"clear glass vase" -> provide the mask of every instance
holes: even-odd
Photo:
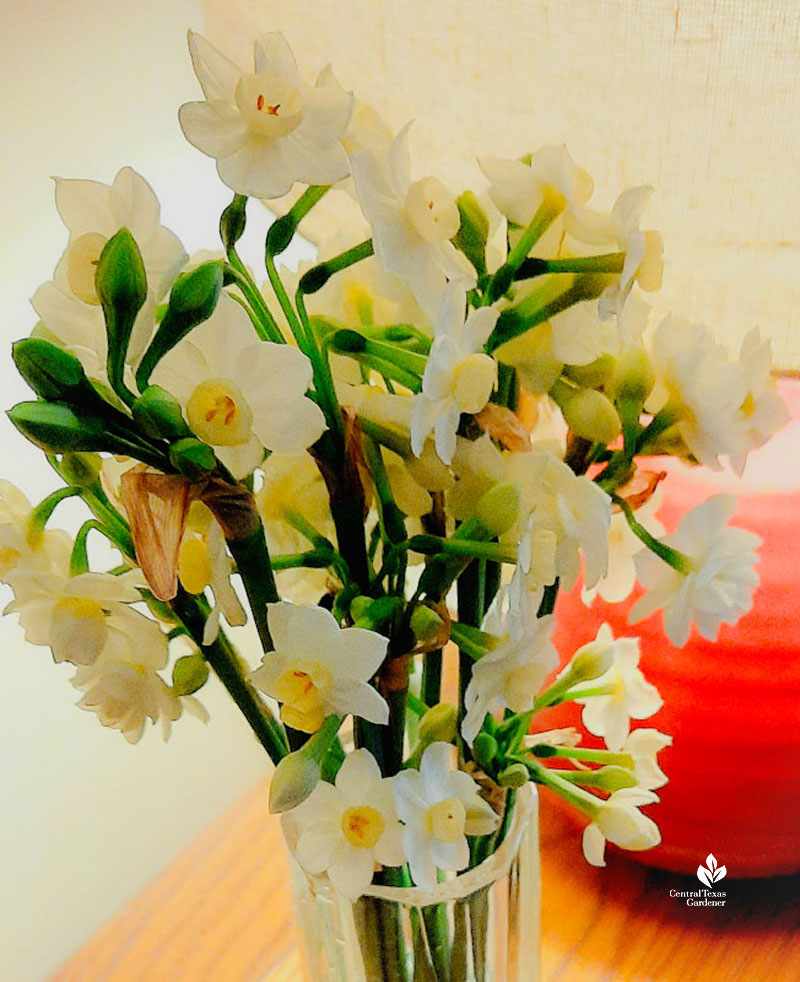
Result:
[[[374,886],[354,904],[336,891],[326,876],[309,876],[292,859],[293,883],[305,982],[539,982],[540,900],[540,874],[537,789],[530,783],[517,792],[512,819],[505,838],[495,853],[474,868],[438,885],[433,892],[414,887],[402,888]]]

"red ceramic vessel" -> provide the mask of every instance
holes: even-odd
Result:
[[[655,850],[628,854],[648,864],[692,874],[711,851],[732,877],[767,876],[800,872],[800,534],[800,380],[782,380],[780,389],[794,417],[770,444],[751,455],[742,482],[704,469],[674,465],[664,485],[664,503],[658,516],[671,532],[685,512],[715,492],[737,491],[740,499],[732,522],[761,536],[759,578],[753,609],[734,626],[722,625],[716,644],[705,640],[694,630],[684,649],[673,648],[663,631],[660,612],[632,627],[626,617],[640,589],[624,604],[610,605],[597,598],[590,609],[582,605],[579,589],[561,597],[557,606],[556,644],[566,659],[578,646],[593,638],[599,625],[608,620],[616,636],[638,636],[641,640],[641,668],[663,697],[664,705],[656,716],[633,726],[653,726],[674,736],[674,743],[658,757],[670,780],[659,792],[661,803],[648,809],[661,828],[663,841]],[[579,725],[579,709],[568,704],[546,712],[543,725]],[[587,745],[603,746],[596,738],[587,737]]]

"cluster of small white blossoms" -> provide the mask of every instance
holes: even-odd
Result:
[[[660,841],[656,824],[641,812],[666,780],[655,757],[672,739],[652,728],[630,728],[657,713],[662,700],[639,670],[639,642],[603,629],[561,669],[552,639],[555,595],[582,582],[585,599],[625,600],[638,580],[646,591],[632,610],[636,620],[662,610],[667,637],[682,646],[694,625],[708,639],[751,608],[758,538],[729,524],[735,501],[720,495],[695,508],[669,536],[656,517],[658,477],[639,466],[639,457],[665,454],[741,474],[747,459],[788,417],[770,374],[769,346],[754,329],[735,359],[705,329],[670,318],[651,328],[643,294],[661,287],[662,238],[641,225],[650,187],[625,189],[608,214],[592,209],[593,181],[562,146],[547,146],[519,160],[482,158],[483,189],[456,196],[437,176],[414,177],[407,126],[396,135],[326,69],[310,85],[279,33],[257,41],[253,71],[242,70],[195,33],[188,44],[204,99],[181,107],[180,122],[188,141],[212,158],[235,199],[221,220],[224,255],[188,257],[176,236],[160,224],[159,203],[143,177],[124,167],[110,187],[93,181],[57,180],[56,203],[70,238],[53,277],[32,299],[41,323],[14,358],[41,400],[11,410],[17,428],[42,447],[125,560],[113,573],[89,572],[85,528],[75,541],[43,527],[57,501],[34,510],[13,487],[2,485],[0,571],[28,639],[76,666],[82,706],[135,742],[149,719],[168,728],[185,707],[203,713],[193,698],[213,667],[278,765],[271,793],[304,867],[356,898],[368,888],[375,867],[407,867],[414,884],[433,890],[438,870],[461,871],[473,862],[467,837],[499,837],[504,826],[487,793],[533,781],[550,786],[588,816],[583,848],[589,862],[602,865],[605,840],[628,849],[648,849]],[[323,245],[317,262],[295,274],[276,264],[306,213],[326,194],[338,195],[364,229],[363,243]],[[246,197],[279,198],[307,185],[268,232],[264,284],[237,257]],[[606,747],[585,749],[570,735],[526,734],[539,708],[577,700],[585,729]],[[434,659],[451,637],[462,651],[462,706],[443,703]],[[225,633],[249,615],[265,648],[261,666],[248,671]],[[360,749],[338,760],[338,728],[351,715]],[[164,681],[172,641],[191,645]],[[457,579],[458,613],[445,608]]]

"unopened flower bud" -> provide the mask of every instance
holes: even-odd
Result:
[[[144,304],[147,296],[147,281],[141,252],[129,230],[123,227],[108,240],[102,250],[95,275],[95,288],[104,313],[108,346],[108,375],[112,388],[117,392],[123,385],[124,366],[132,331],[138,313]]]
[[[472,191],[465,191],[456,201],[460,217],[460,226],[452,241],[469,260],[479,276],[487,272],[485,253],[489,230],[489,219]]]
[[[630,787],[634,787],[638,784],[634,773],[626,768],[616,765],[607,765],[592,773],[592,786],[611,792]]]
[[[500,346],[494,353],[498,361],[515,366],[524,389],[534,394],[543,394],[548,392],[559,378],[564,367],[564,363],[558,360],[553,353],[552,328],[550,322],[544,322]]]
[[[80,393],[86,393],[89,387],[83,368],[79,360],[72,354],[44,339],[32,337],[18,341],[12,345],[12,357],[19,372],[35,393],[43,399],[51,401],[69,401]]]
[[[112,452],[126,453],[128,448],[115,446],[115,439],[107,433],[102,420],[91,413],[79,412],[61,402],[26,402],[15,405],[8,413],[12,423],[27,439],[49,453],[59,453],[71,450],[106,450]]]
[[[150,385],[133,404],[132,412],[134,419],[144,433],[152,438],[173,440],[186,437],[191,433],[183,418],[180,404],[169,392],[157,385]]]
[[[491,734],[484,732],[479,732],[475,738],[472,749],[473,757],[477,764],[485,769],[491,767],[498,753],[498,745],[497,741]]]
[[[204,657],[197,651],[196,653],[184,656],[178,659],[173,666],[172,677],[173,688],[177,695],[182,696],[189,695],[200,689],[206,682],[209,676],[209,669]]]
[[[515,762],[503,769],[498,776],[498,783],[504,787],[519,788],[525,785],[529,779],[529,774],[527,769],[523,763]]]
[[[617,359],[607,352],[587,365],[578,366],[574,365],[566,365],[564,372],[565,376],[580,386],[592,389],[604,387],[614,375],[617,363]]]
[[[350,605],[350,615],[354,623],[367,613],[368,609],[373,602],[372,598],[367,597],[360,594],[354,597]]]
[[[648,355],[643,346],[627,350],[618,361],[614,384],[615,396],[618,401],[633,401],[641,405],[645,402],[653,388],[655,377]]]
[[[414,608],[410,623],[411,629],[416,639],[418,646],[426,646],[435,645],[442,637],[444,625],[442,617],[429,607],[424,605],[419,605]]]
[[[457,709],[454,705],[447,703],[439,703],[428,710],[420,720],[418,733],[420,744],[427,746],[434,742],[452,743],[457,734]]]
[[[569,681],[570,687],[581,682],[593,680],[602,676],[610,669],[614,659],[614,641],[594,640],[581,647],[575,654],[563,673],[563,681]]]
[[[102,460],[96,453],[78,452],[68,452],[63,455],[59,467],[61,474],[68,484],[79,487],[90,488],[97,484],[102,466]]]
[[[517,520],[519,512],[520,498],[519,488],[512,484],[500,484],[490,489],[479,500],[475,508],[474,515],[491,532],[492,536],[500,536],[509,530]]]
[[[270,787],[269,808],[271,813],[281,813],[296,807],[308,798],[320,779],[320,764],[316,758],[307,754],[302,749],[289,754],[279,762],[273,775]]]
[[[203,476],[215,470],[216,466],[216,458],[211,447],[199,440],[191,437],[179,440],[170,447],[169,455],[171,464],[183,475],[193,480]]]
[[[566,422],[575,435],[591,441],[606,444],[613,442],[621,432],[621,421],[613,404],[602,392],[592,389],[570,387],[560,381],[551,391],[551,396],[561,409]]]

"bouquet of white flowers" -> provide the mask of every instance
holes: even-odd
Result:
[[[651,728],[630,729],[659,710],[662,700],[638,669],[638,641],[613,637],[607,626],[560,666],[551,638],[556,594],[583,579],[585,593],[623,600],[638,577],[646,591],[633,610],[634,620],[662,608],[666,633],[679,646],[693,625],[707,638],[748,610],[755,585],[756,536],[728,526],[733,499],[719,495],[693,510],[669,537],[653,517],[652,498],[664,476],[651,462],[662,453],[736,471],[787,417],[770,375],[770,346],[753,330],[734,360],[705,328],[670,318],[651,329],[642,292],[659,289],[662,271],[661,237],[639,225],[651,188],[625,189],[608,215],[591,209],[592,179],[561,146],[546,146],[520,160],[480,159],[485,187],[456,196],[436,177],[412,178],[407,127],[395,135],[326,70],[308,85],[281,34],[257,41],[253,71],[240,70],[197,34],[189,46],[205,100],[182,106],[179,119],[188,140],[216,160],[220,177],[235,195],[219,221],[224,255],[193,261],[159,220],[159,204],[145,180],[125,167],[110,186],[88,181],[58,180],[55,200],[70,237],[54,276],[32,299],[41,322],[12,349],[15,364],[37,397],[9,411],[17,430],[43,449],[65,485],[34,507],[7,483],[0,504],[0,569],[28,640],[75,666],[81,706],[136,743],[149,719],[168,732],[184,710],[206,717],[196,695],[215,672],[272,760],[271,809],[284,813],[299,866],[353,902],[375,886],[432,890],[497,853],[508,833],[519,788],[544,784],[585,814],[584,851],[589,862],[602,866],[605,842],[640,851],[659,843],[658,825],[640,810],[666,781],[655,756],[672,739]],[[378,979],[458,978],[467,943],[458,921],[431,915],[411,920],[410,961],[385,955],[392,921],[384,910],[379,932],[357,917],[364,958]],[[278,265],[306,216],[328,194],[346,197],[365,226],[363,241],[322,245],[319,261],[297,276]],[[249,198],[282,198],[300,184],[301,191],[266,231],[264,287],[237,254]],[[606,748],[583,747],[575,731],[537,731],[537,712],[567,700],[581,703],[583,724]],[[93,514],[74,539],[46,527],[58,501],[79,495]],[[250,617],[262,642],[261,665],[249,667],[225,632]],[[104,535],[121,555],[114,570],[89,570],[88,532]],[[488,978],[479,937],[487,921],[471,906],[472,978]],[[442,683],[451,652],[453,686]]]

